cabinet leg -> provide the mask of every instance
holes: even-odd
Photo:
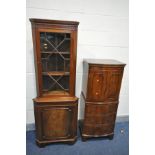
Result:
[[[109,140],[113,140],[114,134],[113,134],[109,136]]]
[[[74,141],[67,142],[67,144],[71,145],[75,144],[76,140]]]
[[[82,137],[82,141],[85,142],[86,142],[87,138],[86,137]]]
[[[45,147],[46,144],[40,143],[36,141],[36,145],[41,148]]]

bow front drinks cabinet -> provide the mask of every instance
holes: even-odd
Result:
[[[75,95],[75,88],[76,66],[76,58],[77,40],[77,36],[78,22],[68,21],[47,20],[39,19],[30,19],[31,24],[32,28],[32,32],[34,52],[35,66],[36,78],[37,94],[37,98],[33,99],[34,103],[35,124],[36,130],[36,142],[39,147],[43,146],[49,143],[56,142],[62,142],[75,143],[77,136],[77,117],[78,103],[78,99]]]
[[[82,138],[84,142],[87,138],[96,137],[108,136],[111,140],[113,138],[114,132],[115,121],[117,110],[117,109],[119,102],[119,96],[121,84],[122,77],[125,64],[115,60],[91,59],[87,59],[83,61],[83,80],[81,98],[81,104],[85,104],[84,113],[84,120],[80,122],[80,127]]]

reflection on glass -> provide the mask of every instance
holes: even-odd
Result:
[[[69,84],[70,64],[70,34],[64,33],[57,33],[45,32],[41,32],[40,35],[40,47],[42,63],[43,86],[43,92],[50,94],[55,93],[65,93],[69,92]]]

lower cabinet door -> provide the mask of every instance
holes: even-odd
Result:
[[[41,106],[35,105],[35,115],[36,129],[36,133],[37,139],[41,141],[44,140],[50,140],[50,141],[67,139],[68,138],[74,138],[77,134],[77,104],[72,103],[74,104],[72,105],[67,105],[69,106],[63,105],[58,105],[60,106],[55,105],[45,106]]]
[[[50,108],[45,108],[43,109],[41,115],[42,113],[42,119],[43,127],[42,125],[43,131],[43,137],[44,139],[59,138],[66,138],[70,136],[71,123],[72,111],[70,108],[57,107],[54,107]]]

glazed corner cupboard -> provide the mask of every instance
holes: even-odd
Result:
[[[76,60],[77,38],[77,31],[79,22],[67,21],[48,20],[38,19],[30,19],[32,27],[32,32],[34,52],[35,64],[36,77],[37,93],[37,98],[33,99],[34,103],[35,122],[36,130],[36,141],[37,145],[41,147],[49,143],[56,142],[62,142],[75,143],[77,136],[77,119],[78,99],[75,95]]]
[[[83,62],[83,80],[81,96],[81,104],[85,104],[84,114],[84,118],[85,119],[80,122],[80,129],[83,142],[84,141],[89,138],[94,137],[103,137],[105,136],[110,138],[111,139],[113,138],[114,132],[115,121],[119,102],[119,96],[121,85],[122,78],[125,64],[115,60],[93,59],[85,59]]]

